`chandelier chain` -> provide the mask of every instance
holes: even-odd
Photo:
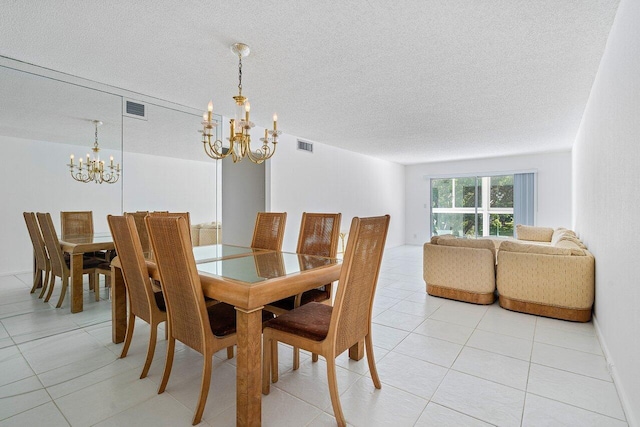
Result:
[[[239,55],[239,64],[238,69],[239,85],[238,83],[239,94],[242,95],[242,57],[243,56]]]

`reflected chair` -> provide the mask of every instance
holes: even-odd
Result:
[[[67,236],[88,235],[93,235],[94,231],[93,216],[92,211],[60,211],[61,229],[61,234],[63,241]],[[114,251],[95,251],[85,255],[92,257],[100,258],[108,262],[116,256]],[[108,265],[96,271],[98,276],[101,274],[105,276],[105,286],[110,286],[110,269]],[[99,302],[100,294],[94,290],[95,294],[95,300]],[[93,289],[92,284],[89,288]]]
[[[300,230],[296,252],[300,254],[324,256],[334,258],[336,257],[340,231],[341,214],[315,213],[309,213],[303,212]],[[279,300],[265,306],[265,309],[277,315],[283,314],[295,308],[313,301],[331,305],[331,292],[332,284],[330,283],[321,287],[307,291],[298,295]],[[294,348],[293,370],[299,369],[299,351]],[[312,354],[313,362],[317,361],[317,354]]]
[[[212,356],[218,351],[236,344],[236,314],[233,306],[221,302],[207,308],[192,249],[187,220],[183,217],[159,216],[148,215],[145,219],[160,276],[168,314],[169,333],[165,366],[158,394],[163,393],[166,388],[172,368],[176,339],[204,355],[200,394],[193,418],[193,425],[198,424],[201,420],[209,390],[212,366]],[[234,355],[228,351],[226,355],[230,358]]]
[[[51,272],[51,266],[49,257],[47,253],[41,231],[37,221],[35,213],[31,212],[24,212],[23,214],[32,244],[34,252],[34,280],[30,293],[34,293],[36,290],[39,283],[42,287],[39,298],[43,297],[47,288],[46,284],[48,283]],[[44,279],[41,277],[44,272]]]
[[[286,219],[287,213],[258,212],[255,225],[251,246],[251,248],[281,251],[284,235]]]
[[[162,292],[154,291],[144,257],[141,242],[137,231],[134,216],[116,216],[108,215],[107,218],[118,255],[128,296],[129,308],[129,315],[124,345],[120,357],[126,357],[134,331],[136,316],[149,323],[151,329],[146,359],[140,378],[146,377],[154,356],[157,337],[157,330],[159,323],[167,321],[166,306]]]
[[[263,330],[263,394],[270,394],[270,380],[275,383],[278,379],[277,342],[283,342],[322,355],[326,360],[330,396],[335,416],[339,426],[346,426],[339,398],[336,376],[335,358],[362,340],[365,341],[368,365],[375,388],[382,388],[377,372],[374,358],[371,331],[372,306],[390,218],[388,215],[382,217],[353,218],[336,294],[334,306],[313,302],[299,307],[267,322]]]
[[[135,211],[137,212],[124,213],[124,216],[127,217],[131,216],[133,218],[139,238],[141,245],[143,254],[149,254],[151,250],[150,245],[148,233],[144,219],[149,213],[148,211]]]
[[[60,211],[61,229],[61,235],[63,239],[68,236],[75,235],[93,235],[94,233],[93,218],[92,211]]]
[[[44,301],[48,302],[54,289],[55,277],[60,277],[62,282],[62,287],[60,296],[56,308],[61,307],[63,301],[69,284],[70,274],[70,259],[65,257],[62,251],[51,217],[49,213],[37,213],[37,218],[41,228],[46,248],[50,258],[51,266],[51,277],[48,286],[47,294]],[[94,288],[94,292],[98,292],[98,283],[95,271],[98,266],[106,268],[104,260],[93,257],[84,257],[83,262],[83,274],[88,274],[90,279],[90,285]]]

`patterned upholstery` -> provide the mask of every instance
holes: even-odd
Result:
[[[521,225],[523,224],[516,224],[516,235],[518,240],[524,240],[546,242],[551,242],[554,231],[553,228],[540,227]]]
[[[553,234],[552,240],[554,244],[550,246],[542,246],[516,242],[503,242],[498,253],[497,276],[497,285],[501,306],[512,310],[576,321],[590,321],[595,291],[595,260],[593,256],[570,230],[558,229]]]
[[[427,285],[427,292],[431,295],[480,304],[489,304],[494,301],[495,281],[495,245],[491,240],[483,239],[436,238],[436,244],[428,243],[424,244],[424,254],[423,265],[424,279]]]

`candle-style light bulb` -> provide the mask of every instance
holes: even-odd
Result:
[[[250,103],[251,102],[247,101],[245,103],[245,110],[246,112],[245,117],[245,121],[248,122],[249,122],[250,112]]]
[[[70,156],[70,165],[73,166],[74,164],[74,156],[72,153]]]
[[[110,156],[110,167],[113,168],[113,160],[114,160],[113,156]]]
[[[277,120],[278,118],[277,113],[274,113],[273,118],[273,127],[274,131],[277,130]]]
[[[213,105],[212,101],[209,101],[208,106],[208,112],[212,112],[213,110]]]
[[[207,111],[206,115],[202,116],[205,121],[211,122],[212,117],[213,105],[212,101],[211,100],[208,104]]]

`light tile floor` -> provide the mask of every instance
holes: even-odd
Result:
[[[427,296],[422,278],[422,247],[405,246],[386,250],[374,308],[373,340],[382,389],[376,391],[369,377],[366,359],[356,363],[343,354],[338,359],[338,381],[344,413],[351,426],[552,426],[625,426],[625,416],[592,324],[579,324],[506,311],[497,305],[479,306]],[[118,359],[122,346],[111,343],[110,305],[106,289],[101,289],[102,300],[96,303],[92,292],[85,292],[84,313],[70,315],[67,298],[62,309],[53,308],[59,293],[55,292],[48,305],[29,293],[31,274],[0,277],[0,426],[190,426],[199,388],[202,360],[199,354],[178,344],[173,371],[165,394],[156,394],[165,358],[166,343],[161,332],[154,360],[147,379],[138,379],[145,357],[149,328],[143,321],[138,324],[128,357]],[[301,369],[291,371],[291,348],[280,347],[280,381],[272,386],[270,395],[263,397],[263,426],[335,426],[328,390],[324,360],[312,364],[308,354],[302,354]],[[202,425],[233,426],[235,422],[235,359],[227,360],[224,351],[215,356],[211,387]]]

